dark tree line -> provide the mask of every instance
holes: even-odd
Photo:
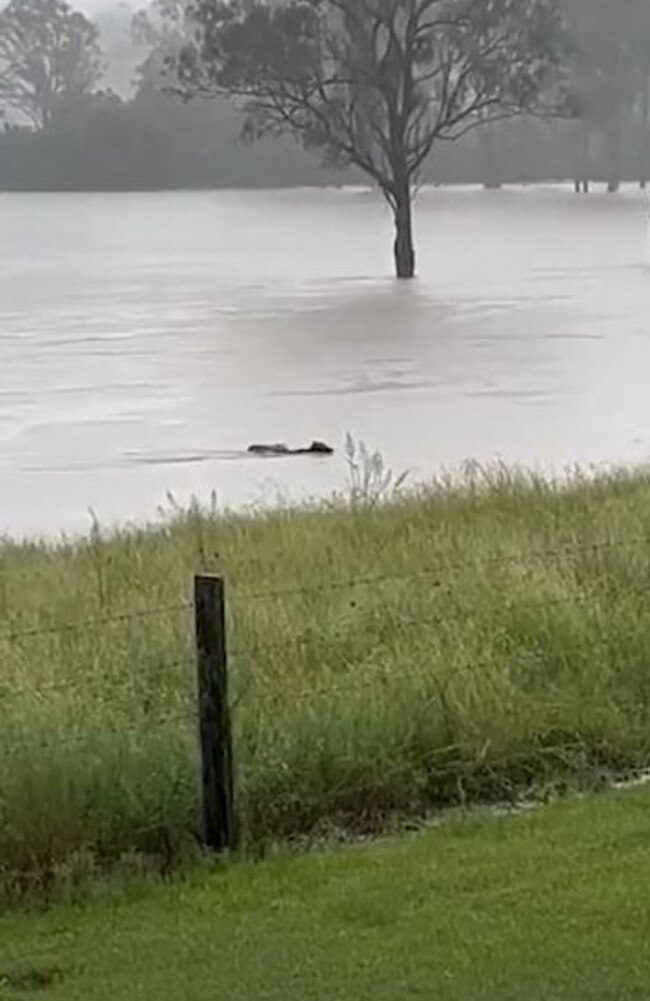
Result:
[[[0,13],[0,111],[4,115],[13,111],[37,130],[46,127],[52,120],[60,105],[92,94],[100,80],[103,67],[97,29],[84,15],[71,9],[64,0],[11,0]]]
[[[505,181],[574,178],[581,190],[590,179],[603,180],[614,192],[623,178],[646,182],[650,174],[650,0],[441,0],[189,0],[157,0],[138,14],[132,25],[134,40],[145,54],[128,98],[102,89],[103,56],[96,26],[62,0],[10,0],[0,15],[0,188],[108,189],[338,183],[370,178],[384,194],[396,217],[396,271],[407,276],[415,269],[409,205],[417,181],[480,181],[491,187]],[[243,124],[247,138],[267,138],[251,147],[240,139]]]
[[[644,185],[650,176],[650,3],[646,0],[563,0],[568,26],[577,47],[572,63],[572,83],[578,99],[579,116],[575,133],[576,164],[574,170],[577,181],[583,188],[594,174],[604,172],[611,192],[617,189],[624,173],[633,172]],[[634,140],[634,149],[630,151],[625,138]]]

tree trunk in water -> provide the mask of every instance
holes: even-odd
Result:
[[[400,190],[395,202],[394,209],[395,227],[396,233],[394,245],[394,252],[396,275],[398,279],[412,279],[415,275],[415,254],[413,242],[412,221],[412,201],[409,183],[407,183],[400,186]]]
[[[577,126],[578,132],[578,149],[576,173],[575,190],[577,194],[585,193],[589,194],[590,154],[590,129],[586,121],[580,121]]]
[[[640,185],[643,191],[646,189],[650,173],[650,77],[644,73],[642,96],[642,127],[640,157]]]
[[[618,192],[620,188],[621,178],[622,129],[622,109],[617,109],[613,114],[607,126],[606,135],[608,166],[608,176],[607,191],[612,194]]]
[[[497,151],[497,143],[498,137],[495,123],[484,125],[479,132],[480,169],[483,186],[486,190],[495,190],[502,187],[501,173]]]

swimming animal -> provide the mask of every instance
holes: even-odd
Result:
[[[325,443],[320,441],[314,440],[309,447],[297,448],[289,448],[285,443],[259,444],[253,444],[249,446],[248,452],[260,456],[282,456],[305,455],[311,454],[320,455],[334,455],[334,449]]]

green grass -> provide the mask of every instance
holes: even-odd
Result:
[[[191,632],[190,585],[194,570],[223,571],[228,583],[236,748],[246,844],[254,850],[284,838],[329,836],[341,829],[376,831],[393,815],[416,815],[441,805],[514,796],[524,789],[602,781],[608,774],[650,764],[650,476],[643,474],[612,476],[590,484],[577,476],[568,489],[498,470],[482,480],[471,470],[461,487],[439,483],[386,505],[358,503],[236,517],[192,510],[159,527],[53,546],[5,542],[0,553],[0,893],[41,893],[108,868],[169,870],[196,851],[197,773]]]
[[[401,1001],[418,998],[445,1001],[646,1001],[650,979],[650,951],[647,946],[650,892],[650,794],[643,790],[572,801],[514,818],[460,817],[436,830],[338,851],[235,866],[167,887],[145,887],[56,908],[45,914],[13,914],[0,920],[0,996],[5,1001],[208,1001]]]

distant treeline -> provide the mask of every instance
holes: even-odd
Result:
[[[196,33],[185,0],[148,0],[137,12],[120,3],[111,7],[108,28],[96,24],[64,0],[0,0],[0,124],[0,190],[141,190],[171,188],[264,187],[353,183],[362,179],[354,170],[326,170],[291,137],[248,144],[240,139],[243,117],[226,98],[185,103],[167,91],[180,80],[169,68]],[[441,131],[421,177],[424,182],[497,184],[548,180],[603,181],[614,191],[622,180],[650,180],[650,0],[558,0],[570,44],[560,50],[571,102],[553,122],[517,118],[484,127],[453,143]],[[268,0],[259,6],[264,17],[284,7],[284,0]],[[536,38],[545,59],[553,51],[552,33],[547,40]],[[504,2],[490,6],[503,13],[518,7]],[[102,88],[119,86],[131,79],[120,95]],[[545,0],[531,0],[531,10],[544,9]],[[534,102],[521,110],[541,110]],[[449,5],[458,14],[464,4]]]
[[[95,94],[63,109],[39,131],[8,126],[0,134],[0,190],[141,190],[174,188],[265,187],[344,184],[362,180],[355,171],[323,170],[316,157],[306,153],[293,139],[268,140],[250,145],[239,138],[241,119],[236,109],[226,102],[192,102],[188,104],[158,91],[142,91],[128,101],[111,94]],[[570,122],[542,123],[526,120],[502,123],[469,136],[460,142],[437,146],[423,180],[440,183],[478,183],[533,182],[574,178],[582,142],[578,125]],[[639,180],[642,170],[643,137],[638,124],[630,120],[624,129],[620,178]],[[593,145],[590,176],[595,180],[608,180],[610,172],[606,148],[597,142]]]
[[[95,95],[57,115],[40,131],[11,127],[0,133],[0,190],[139,190],[175,188],[248,187],[321,184],[327,173],[291,139],[249,146],[239,139],[238,113],[225,104],[199,102],[188,105],[153,90],[125,101],[114,95]],[[339,175],[330,174],[329,182],[338,180]]]

